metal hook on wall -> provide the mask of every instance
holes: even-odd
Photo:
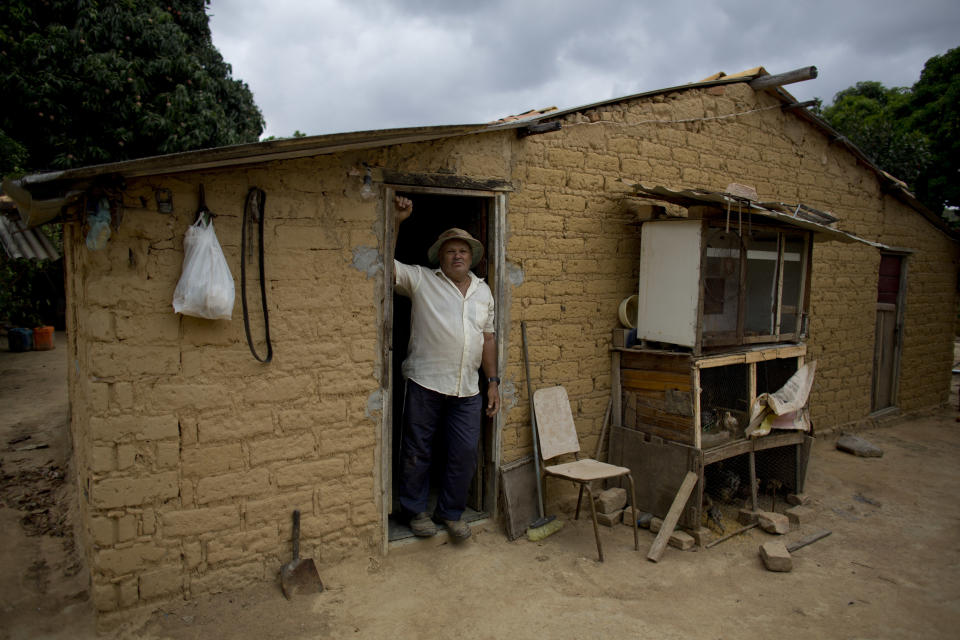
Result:
[[[200,220],[202,216],[204,224],[209,225],[212,218],[216,217],[216,214],[209,210],[205,202],[205,191],[203,183],[199,184],[198,199],[198,209],[197,209],[195,222]]]

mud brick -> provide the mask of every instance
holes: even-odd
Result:
[[[612,347],[627,347],[629,336],[631,329],[621,328],[614,328],[612,335]]]
[[[644,528],[644,524],[649,527],[649,518],[652,518],[652,515],[638,510],[636,512],[638,522],[637,524],[638,528]],[[628,527],[633,528],[633,522],[632,517],[633,511],[629,506],[624,508],[622,521],[623,525]],[[643,520],[646,515],[647,521]]]
[[[702,547],[714,537],[714,533],[709,528],[703,527],[699,527],[698,529],[690,531],[689,533],[693,538],[696,544]]]
[[[623,515],[624,510],[620,509],[610,513],[597,513],[597,523],[610,527],[611,527],[615,524],[620,522]]]
[[[792,559],[784,544],[779,541],[770,541],[759,546],[759,553],[767,570],[778,572],[788,572],[792,570]]]
[[[788,533],[790,529],[790,522],[787,516],[774,512],[759,512],[757,516],[760,528],[769,533],[782,534]]]
[[[786,497],[787,502],[792,505],[805,506],[810,502],[810,498],[805,494],[794,494],[790,493]]]
[[[753,524],[758,522],[758,517],[759,511],[755,511],[747,508],[741,508],[738,513],[738,522],[743,525]]]
[[[627,497],[626,490],[622,488],[611,488],[605,490],[598,495],[595,502],[598,513],[612,514],[615,512],[623,510],[627,502]]]
[[[680,530],[674,530],[669,539],[670,546],[684,550],[692,548],[695,543],[695,539],[690,534]],[[650,522],[650,531],[654,533],[658,533],[662,527],[663,523],[662,519],[654,517]]]
[[[694,537],[683,531],[675,530],[669,540],[669,545],[682,550],[688,550],[694,547],[695,543]]]
[[[814,511],[812,508],[803,506],[797,506],[790,509],[785,512],[791,525],[798,526],[811,522],[814,516]]]

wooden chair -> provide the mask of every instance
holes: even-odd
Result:
[[[602,563],[604,559],[599,533],[591,482],[625,476],[629,483],[629,496],[634,534],[635,549],[639,551],[635,487],[629,468],[612,465],[587,458],[580,459],[578,455],[580,449],[579,442],[567,392],[561,385],[537,390],[534,394],[535,419],[540,447],[540,455],[545,464],[543,471],[545,475],[569,480],[580,485],[575,519],[579,518],[584,488],[588,494],[599,559]],[[574,461],[548,466],[547,461],[561,455],[569,453],[576,455]]]

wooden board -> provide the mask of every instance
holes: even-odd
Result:
[[[675,432],[687,439],[693,431],[693,423],[692,418],[674,415],[641,405],[636,406],[635,428],[643,430],[645,426],[655,426]],[[624,426],[630,426],[626,422]]]
[[[658,562],[662,555],[676,526],[682,512],[698,480],[698,474],[691,472],[687,472],[658,534],[648,553],[647,558],[654,562]]]
[[[686,353],[672,353],[630,350],[622,350],[621,355],[621,362],[624,369],[652,370],[682,372],[689,371],[691,364],[691,355]]]
[[[690,405],[691,393],[669,389],[661,391],[641,390],[624,390],[623,395],[624,399],[622,425],[629,428],[647,432],[666,439],[686,443],[693,443],[694,439],[693,417]],[[681,410],[685,413],[676,413]]]
[[[689,446],[621,427],[613,427],[610,436],[610,463],[630,468],[635,482],[638,509],[662,518],[667,514],[675,494],[676,487],[681,483],[687,471],[700,472],[699,452]],[[691,498],[680,520],[683,526],[693,528],[700,526],[700,498]],[[625,480],[618,485],[627,489]]]
[[[710,464],[725,459],[750,452],[803,443],[808,436],[805,432],[793,431],[778,433],[774,432],[766,436],[752,439],[741,438],[715,448],[704,451],[704,464]]]
[[[805,344],[768,348],[759,348],[744,352],[719,356],[709,356],[696,360],[695,366],[699,368],[709,368],[734,364],[743,364],[778,359],[801,357],[807,353]]]
[[[623,369],[621,373],[621,383],[624,389],[639,390],[662,390],[673,389],[683,391],[691,391],[691,385],[689,372],[680,373],[646,370]]]
[[[509,540],[513,540],[523,535],[527,528],[539,517],[539,509],[537,503],[535,470],[532,459],[527,457],[501,467],[501,489],[503,495],[506,533]]]

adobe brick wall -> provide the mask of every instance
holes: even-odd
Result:
[[[354,247],[379,247],[377,205],[355,197],[360,183],[337,158],[285,162],[282,169],[228,170],[129,181],[123,220],[104,252],[87,251],[77,224],[68,229],[73,364],[70,379],[72,421],[86,546],[95,607],[109,619],[109,612],[273,578],[288,559],[292,509],[303,512],[303,553],[324,562],[380,544],[380,524],[376,459],[380,435],[378,376],[380,283],[354,264]],[[197,185],[202,183],[225,256],[239,285],[240,212],[249,185],[267,190],[265,253],[274,359],[268,366],[255,362],[246,345],[238,290],[232,322],[175,316],[170,305],[182,263],[182,238],[197,206]],[[152,205],[154,187],[171,188],[176,212],[168,216],[134,205],[142,197]],[[248,303],[260,318],[255,261]],[[263,324],[255,321],[251,333],[262,340]]]
[[[452,140],[265,164],[255,167],[168,175],[127,181],[124,218],[104,251],[87,251],[79,224],[66,224],[69,318],[71,425],[80,498],[81,536],[91,574],[93,601],[104,625],[123,618],[126,610],[275,578],[281,565],[290,560],[291,510],[302,510],[302,555],[332,563],[349,553],[379,552],[384,529],[379,470],[381,433],[382,203],[360,199],[361,163],[403,171],[445,172],[506,178],[510,136],[475,138],[468,144]],[[193,222],[199,183],[204,185],[218,237],[238,287],[232,322],[175,316],[171,301],[181,269],[183,232]],[[239,297],[241,210],[250,185],[267,192],[265,241],[267,292],[274,359],[268,366],[254,360],[246,345]],[[248,262],[252,332],[264,354],[255,262]],[[159,214],[152,204],[156,187],[172,189],[175,214]]]
[[[525,138],[514,155],[513,181],[519,188],[510,198],[508,258],[524,276],[514,293],[509,378],[523,382],[518,320],[528,320],[533,384],[565,384],[573,401],[583,450],[593,454],[609,394],[609,329],[617,324],[617,304],[636,289],[640,235],[620,176],[650,185],[723,191],[731,181],[754,186],[762,200],[802,203],[836,214],[839,227],[872,241],[910,250],[898,406],[907,413],[933,407],[947,401],[956,309],[957,244],[907,206],[881,192],[877,176],[811,126],[780,108],[776,99],[740,84],[674,93],[602,107],[564,117],[563,131]],[[808,360],[819,361],[811,403],[812,418],[819,431],[868,421],[872,380],[878,250],[862,244],[815,242]],[[504,461],[520,458],[531,450],[525,398],[507,417],[503,435]],[[758,110],[738,117],[666,124],[661,121],[700,119]]]
[[[530,453],[530,434],[519,322],[528,321],[533,386],[563,384],[570,393],[583,449],[592,455],[610,394],[610,335],[621,299],[636,291],[641,233],[625,179],[676,188],[724,189],[730,182],[751,184],[764,200],[800,202],[835,213],[841,227],[868,239],[911,249],[899,406],[909,412],[942,404],[947,398],[956,302],[957,245],[908,208],[881,192],[875,176],[816,130],[780,108],[776,100],[739,84],[652,97],[566,116],[561,131],[519,139],[510,131],[237,168],[129,180],[123,223],[103,252],[87,251],[78,224],[67,226],[71,408],[83,532],[96,607],[107,621],[129,609],[273,578],[290,555],[290,510],[303,511],[303,554],[328,563],[350,553],[376,552],[382,542],[380,324],[382,311],[382,203],[359,199],[361,163],[398,170],[510,181],[506,236],[509,299],[500,312],[509,320],[500,454],[504,463]],[[809,352],[820,363],[811,403],[818,430],[864,421],[869,414],[878,251],[863,244],[816,244]],[[174,316],[170,300],[181,268],[183,234],[192,219],[201,182],[234,278],[239,281],[240,210],[249,185],[267,190],[266,256],[274,362],[263,366],[252,358],[245,342],[238,300],[231,323]],[[151,204],[155,187],[172,188],[176,214],[132,206],[143,198]],[[659,121],[708,118],[765,108],[740,117],[667,124]]]

